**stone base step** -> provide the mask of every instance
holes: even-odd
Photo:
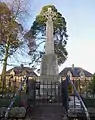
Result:
[[[28,118],[31,120],[67,120],[67,119],[64,108],[61,107],[63,106],[57,105],[39,105],[39,107],[38,105],[32,113],[31,112],[27,115],[27,119]]]

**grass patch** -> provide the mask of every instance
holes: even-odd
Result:
[[[95,107],[95,98],[83,98],[84,104],[85,102],[86,107]]]
[[[10,104],[12,100],[12,98],[6,98],[8,97],[4,98],[0,98],[0,107],[8,107]],[[19,106],[20,106],[20,97],[17,97],[13,105],[14,107]]]

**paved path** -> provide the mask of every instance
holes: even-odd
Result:
[[[40,105],[35,108],[35,109],[32,113],[31,112],[29,116],[30,120],[67,120],[66,117],[65,113],[61,105]]]

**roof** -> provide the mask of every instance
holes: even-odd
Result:
[[[24,67],[18,66],[20,67],[15,67],[7,71],[6,70],[6,75],[11,75],[9,74],[13,71],[16,73],[14,74],[18,76],[26,74],[29,76],[36,76],[37,78],[37,74],[33,71],[33,69],[29,67]]]
[[[70,71],[73,77],[80,77],[80,72],[83,71],[83,73],[84,73],[86,77],[92,77],[93,75],[93,74],[79,67],[75,67],[73,68],[71,67],[67,67],[63,69],[59,74],[61,76],[66,77],[66,76],[68,72],[69,71]]]

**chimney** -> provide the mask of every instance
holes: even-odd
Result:
[[[74,69],[74,64],[72,64],[72,69]]]
[[[20,65],[22,69],[24,66],[22,63],[21,65]]]

